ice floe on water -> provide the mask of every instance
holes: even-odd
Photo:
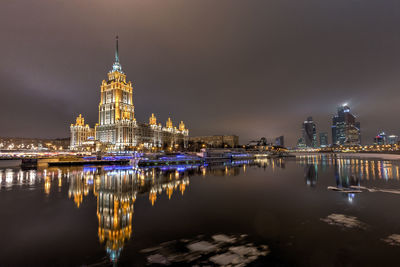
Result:
[[[351,228],[366,229],[367,225],[364,223],[358,220],[357,217],[344,215],[345,214],[332,214],[330,215],[329,215],[325,218],[321,218],[321,221],[328,223],[328,224],[342,227],[347,228]]]
[[[382,240],[390,245],[396,246],[400,246],[400,234],[393,234],[387,237],[388,238],[382,239]]]
[[[332,186],[328,186],[327,188],[328,190],[337,191],[345,193],[362,193],[362,191],[361,190],[357,190],[349,188],[340,188]]]
[[[203,252],[207,252],[214,251],[216,248],[216,246],[206,241],[200,241],[188,245],[187,248],[192,251],[197,252],[195,251]]]
[[[212,239],[217,242],[223,242],[232,243],[236,242],[236,238],[235,237],[231,237],[221,234],[216,235],[212,236]]]
[[[205,266],[210,265],[238,267],[245,266],[261,257],[268,255],[270,249],[265,245],[258,245],[248,242],[247,235],[230,235],[218,234],[210,237],[200,236],[193,239],[183,239],[166,242],[154,247],[141,250],[141,253],[146,254],[147,262],[149,264],[169,265],[174,263],[189,264],[192,266]]]
[[[362,186],[355,186],[353,185],[348,188],[344,188],[332,186],[328,186],[327,188],[328,190],[337,191],[345,193],[361,193],[365,191],[372,192],[370,193],[380,192],[394,194],[400,194],[400,190],[394,189],[388,189],[370,188]]]

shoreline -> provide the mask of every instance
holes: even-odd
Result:
[[[323,153],[313,152],[309,153],[305,152],[292,152],[290,153],[296,156],[305,156],[310,155],[314,156],[321,155],[336,155],[341,157],[352,158],[374,159],[393,160],[400,160],[400,154],[382,153],[345,153],[341,152]]]

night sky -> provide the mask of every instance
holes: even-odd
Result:
[[[294,145],[301,132],[301,123],[309,116],[313,116],[318,132],[327,131],[331,142],[330,123],[338,105],[347,102],[361,123],[362,143],[371,143],[374,135],[382,129],[388,134],[399,134],[400,88],[400,1],[322,0],[308,1],[263,0],[257,1],[230,0],[132,1],[80,0],[76,1],[36,0],[2,0],[0,6],[0,113],[0,136],[41,137],[69,137],[69,126],[81,112],[92,127],[97,121],[101,82],[111,68],[114,60],[115,35],[119,35],[121,65],[129,80],[134,82],[134,101],[137,121],[146,122],[153,112],[163,124],[170,115],[175,125],[183,119],[192,135],[235,134],[240,135],[240,143],[245,143],[250,139],[285,135],[287,145]]]

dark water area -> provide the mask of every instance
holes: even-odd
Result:
[[[212,166],[181,166],[158,169],[144,169],[128,166],[52,168],[32,170],[22,170],[18,168],[0,168],[0,266],[105,266],[117,265],[124,266],[168,265],[173,266],[345,266],[399,265],[400,241],[400,179],[399,170],[400,162],[383,160],[338,158],[325,155],[237,162]]]

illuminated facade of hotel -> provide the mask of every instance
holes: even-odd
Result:
[[[185,124],[181,121],[178,128],[173,126],[172,120],[169,117],[164,127],[159,123],[153,113],[149,119],[149,123],[140,123],[135,120],[135,110],[133,102],[133,89],[132,82],[127,80],[119,61],[118,44],[118,38],[116,41],[115,62],[111,70],[108,74],[108,80],[103,80],[101,84],[101,89],[98,124],[96,124],[94,131],[96,140],[107,147],[108,150],[132,150],[136,148],[144,148],[148,149],[155,148],[163,149],[168,148],[187,148],[189,132],[185,127]],[[71,149],[80,149],[82,141],[72,136],[79,136],[82,129],[71,126]]]

